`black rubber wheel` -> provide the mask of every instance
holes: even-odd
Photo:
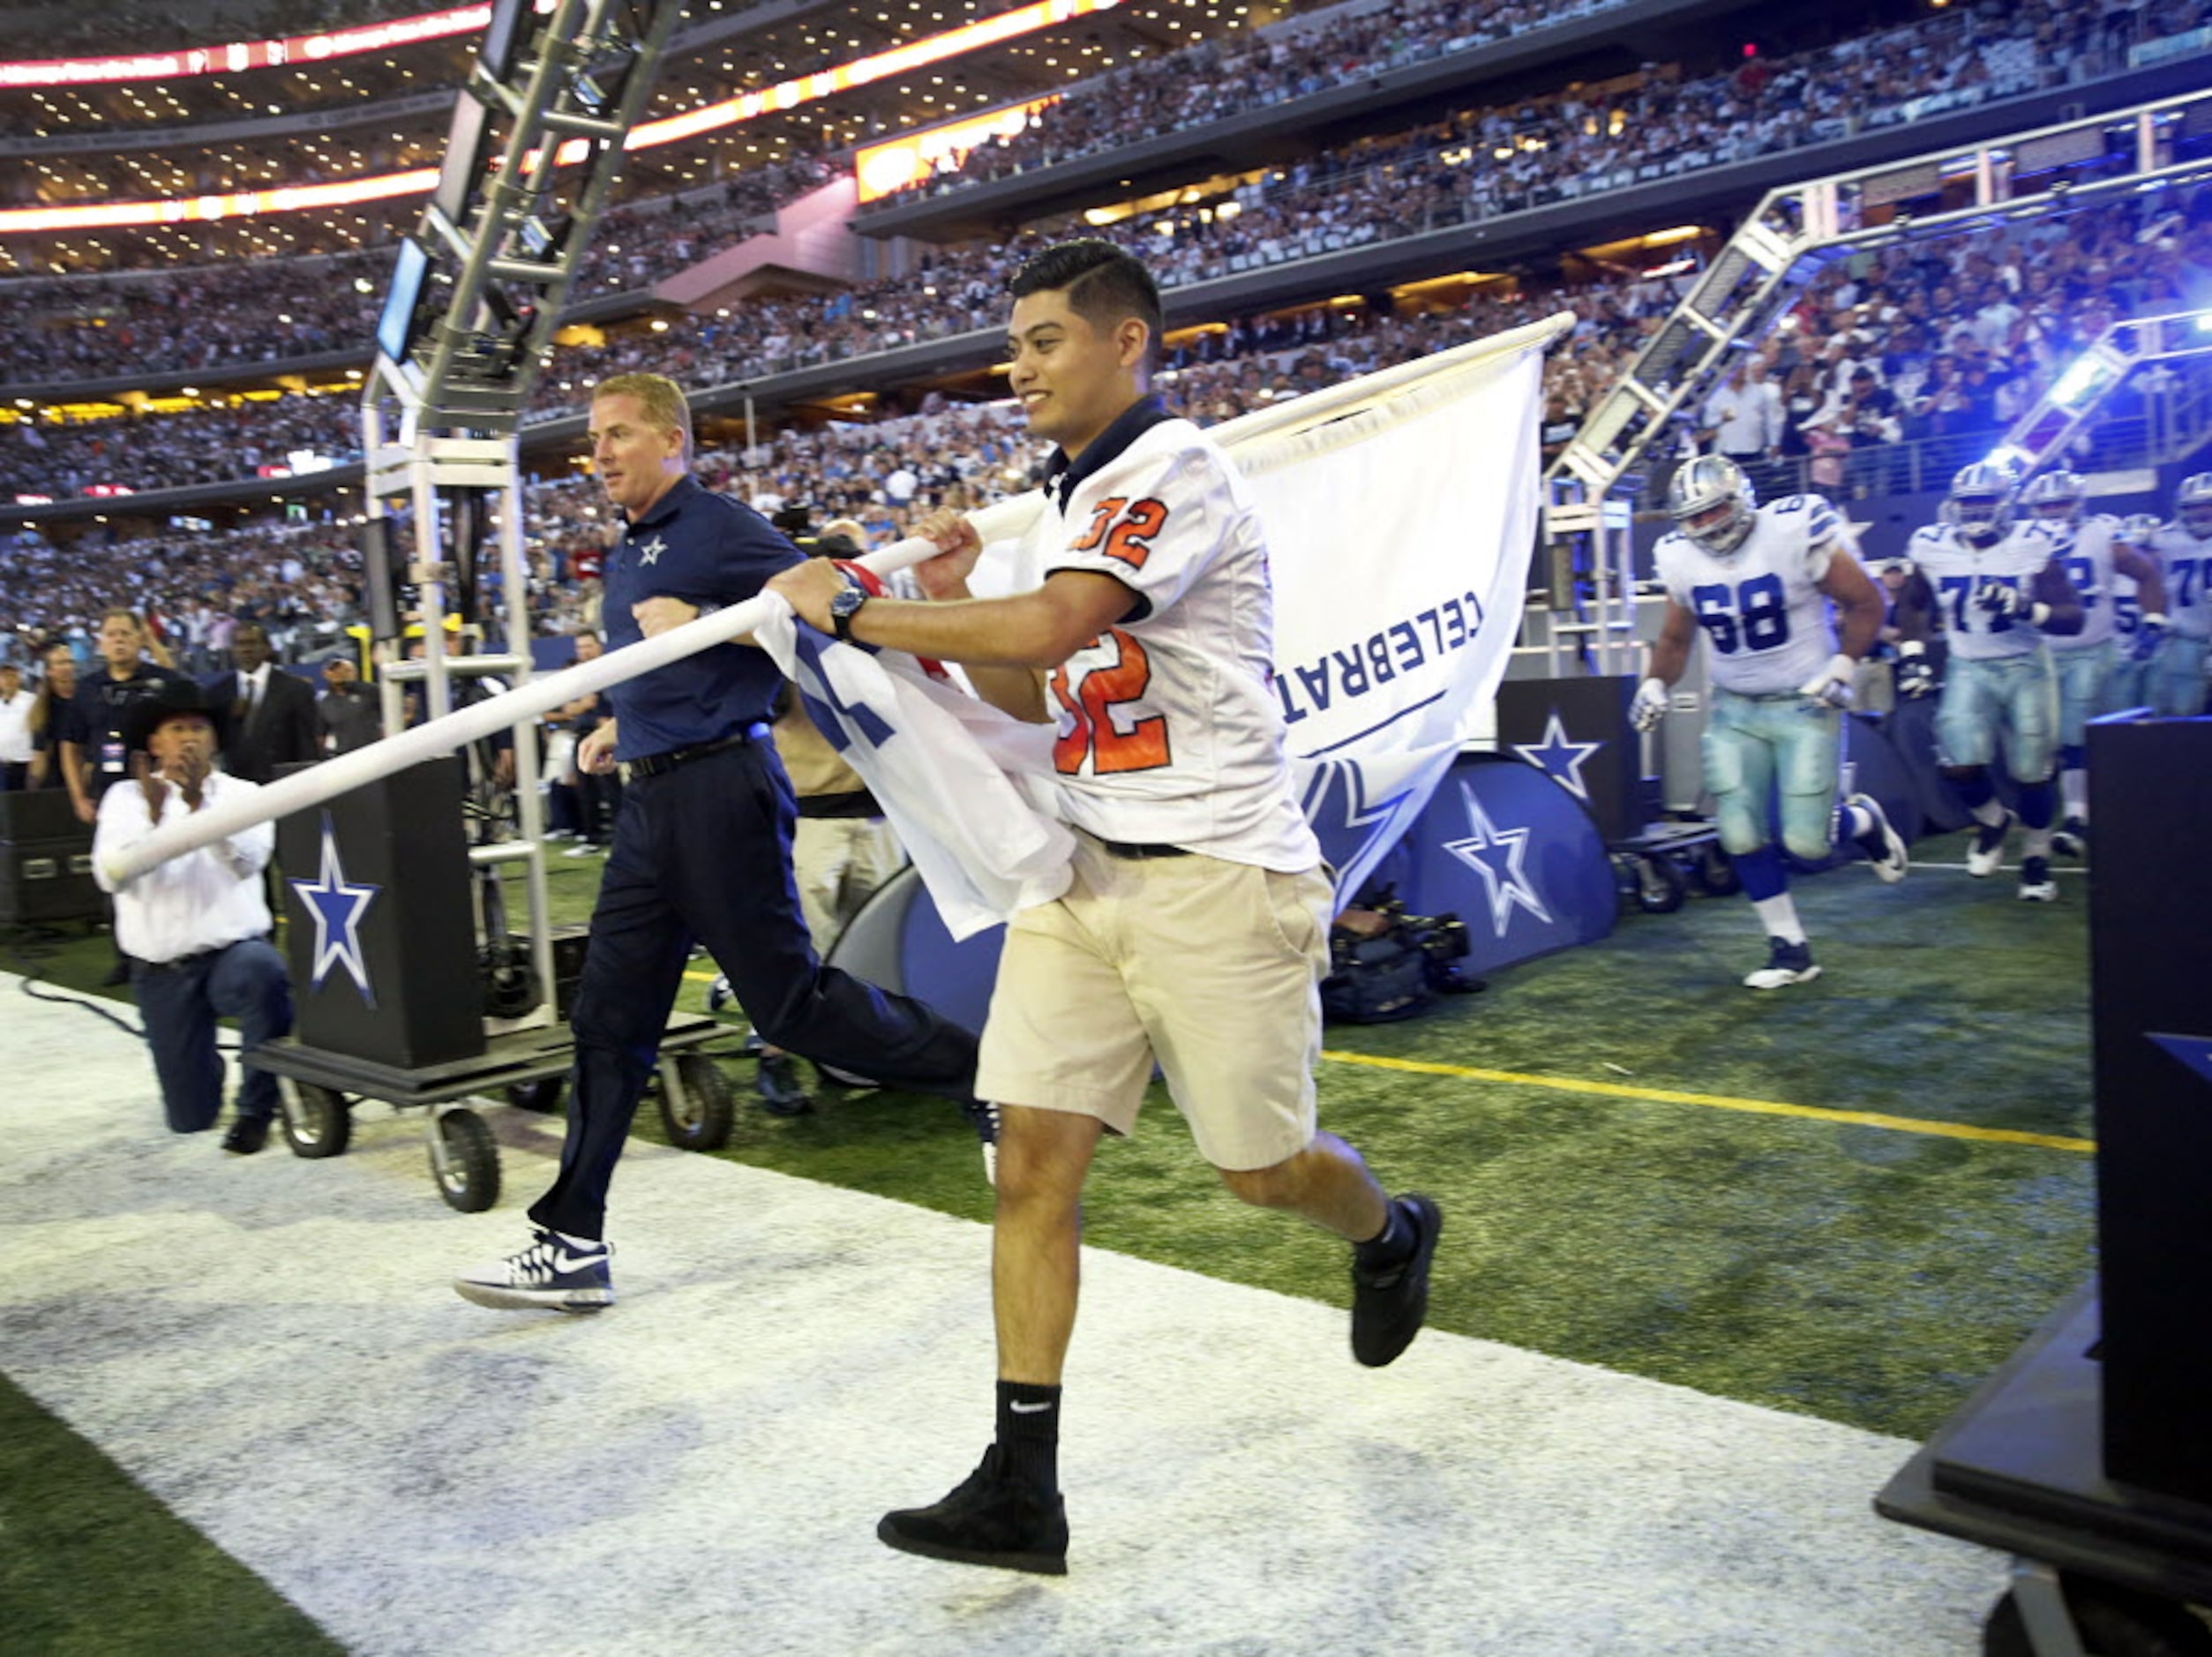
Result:
[[[349,1099],[335,1090],[304,1081],[280,1083],[279,1094],[283,1136],[295,1156],[315,1160],[341,1155],[348,1149],[350,1135]]]
[[[2088,1657],[2212,1657],[2212,1630],[2185,1605],[2070,1576],[2064,1579],[2067,1603]],[[1985,1657],[2036,1657],[2016,1595],[2008,1592],[1996,1604],[1984,1624],[1983,1647]]]
[[[548,1113],[558,1112],[562,1106],[568,1079],[566,1076],[558,1076],[511,1084],[505,1090],[508,1102],[517,1108]]]
[[[1691,877],[1700,891],[1710,896],[1726,896],[1734,895],[1741,889],[1741,881],[1733,863],[1716,843],[1702,846],[1694,853],[1691,870]]]
[[[500,1173],[497,1143],[488,1125],[472,1111],[458,1108],[439,1116],[435,1127],[443,1152],[443,1163],[434,1151],[431,1157],[433,1177],[446,1204],[461,1212],[478,1212],[490,1209],[499,1198]]]
[[[1680,909],[1686,898],[1687,881],[1682,871],[1665,857],[1653,855],[1635,858],[1636,888],[1635,896],[1638,908],[1646,913],[1671,913]]]
[[[664,1084],[658,1088],[660,1113],[670,1142],[680,1148],[701,1151],[719,1149],[728,1142],[734,1122],[734,1102],[727,1079],[712,1059],[701,1053],[684,1053],[675,1060],[681,1099],[671,1098],[671,1090]]]

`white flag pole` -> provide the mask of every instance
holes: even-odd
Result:
[[[162,828],[102,862],[102,873],[118,886],[156,865],[265,821],[304,810],[599,691],[746,634],[784,606],[781,597],[766,593],[585,663],[581,663],[271,783],[249,794],[238,793]],[[858,560],[882,575],[919,562],[939,551],[932,542],[914,536]],[[1003,538],[1009,531],[993,518],[1024,524],[1035,509],[1018,499],[980,510],[971,517],[986,539]]]

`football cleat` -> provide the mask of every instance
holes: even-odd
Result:
[[[2087,825],[2080,818],[2067,818],[2052,835],[2051,843],[2054,851],[2062,855],[2077,859],[2084,858],[2087,851]]]
[[[1997,872],[2001,864],[2006,837],[2015,819],[2014,814],[2007,810],[1998,822],[1993,825],[1976,822],[1974,839],[1966,853],[1967,872],[1975,878],[1984,878]]]
[[[2023,860],[2019,896],[2021,901],[2047,903],[2056,901],[2058,896],[2057,884],[2051,876],[2047,859],[2030,856]]]
[[[1910,866],[1906,843],[1888,820],[1880,805],[1871,795],[1852,794],[1846,806],[1865,811],[1872,819],[1874,827],[1855,841],[1867,857],[1872,872],[1882,883],[1897,884],[1905,879]]]
[[[1813,960],[1809,942],[1802,941],[1793,943],[1778,937],[1770,938],[1770,955],[1767,965],[1747,975],[1743,981],[1745,986],[1763,991],[1812,981],[1819,976],[1822,969]]]
[[[727,974],[717,974],[709,986],[706,993],[706,1008],[710,1013],[719,1013],[731,1004],[734,998]]]

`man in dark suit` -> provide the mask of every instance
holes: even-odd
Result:
[[[216,712],[216,734],[227,773],[262,785],[274,780],[277,766],[322,758],[314,692],[305,680],[285,671],[274,662],[267,634],[259,623],[239,624],[233,639],[234,672],[219,677],[209,687],[209,699]]]

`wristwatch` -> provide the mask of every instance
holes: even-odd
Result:
[[[871,596],[866,588],[856,581],[849,581],[848,585],[832,598],[829,606],[835,636],[841,641],[851,642],[851,622]]]

